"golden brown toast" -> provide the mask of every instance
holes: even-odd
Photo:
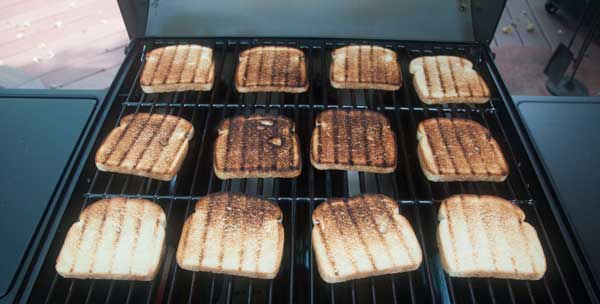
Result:
[[[417,94],[424,103],[429,104],[468,103],[484,103],[488,101],[490,97],[490,91],[482,77],[474,70],[472,62],[464,58],[453,56],[426,56],[413,59],[409,66],[409,71],[413,76],[413,85]]]
[[[432,118],[420,122],[417,130],[418,148],[418,155],[422,170],[427,178],[431,181],[438,182],[461,181],[478,181],[501,182],[505,180],[508,175],[509,167],[498,144],[487,129],[475,121],[457,118]]]
[[[195,212],[186,220],[179,243],[176,256],[178,264],[181,268],[193,271],[204,271],[265,279],[272,279],[277,275],[282,258],[284,241],[284,231],[282,223],[282,213],[278,206],[265,199],[234,193],[216,193],[205,196],[196,203]]]
[[[392,50],[378,46],[368,45],[352,45],[339,48],[332,52],[332,61],[330,69],[330,78],[332,86],[339,89],[365,89],[388,90],[397,90],[401,87],[402,81],[402,75],[400,66],[398,62],[396,53]]]
[[[211,48],[198,45],[173,45],[154,49],[145,56],[146,62],[144,66],[140,80],[140,84],[144,93],[154,93],[180,91],[207,91],[211,90],[214,82],[214,65],[213,52]]]
[[[173,179],[179,170],[188,150],[189,142],[193,136],[194,129],[191,123],[184,119],[176,116],[164,114],[137,113],[125,116],[120,120],[120,125],[109,133],[96,153],[95,161],[99,170],[104,171],[142,176],[167,181]]]
[[[290,47],[278,46],[260,46],[245,50],[240,53],[239,60],[236,70],[235,82],[237,90],[242,93],[255,92],[276,92],[299,93],[306,92],[309,86],[308,82],[306,65],[304,53],[299,49]]]
[[[311,162],[315,168],[322,170],[337,170],[360,171],[378,173],[389,173],[395,171],[397,158],[395,133],[391,130],[388,119],[383,115],[375,111],[352,109],[335,109],[322,112],[316,117],[316,125],[311,138]]]
[[[298,137],[296,133],[293,121],[284,116],[265,114],[254,114],[247,116],[238,116],[223,120],[218,127],[218,135],[215,143],[214,156],[214,166],[215,174],[221,179],[244,178],[292,178],[300,175],[302,165]]]
[[[437,233],[437,240],[443,268],[449,275],[457,277],[488,277],[527,280],[536,280],[542,278],[546,270],[546,263],[544,253],[535,230],[530,224],[525,222],[525,215],[519,207],[499,197],[483,195],[455,195],[443,201],[440,207],[438,215],[439,223]]]
[[[56,262],[56,270],[61,276],[69,278],[90,279],[133,280],[147,281],[152,280],[158,271],[165,238],[166,215],[160,206],[147,200],[116,197],[98,201],[85,208],[79,217],[79,221],[73,224],[68,231],[66,238]]]
[[[373,194],[355,196],[347,200],[337,198],[328,200],[317,207],[314,211],[312,217],[313,223],[312,240],[319,273],[325,282],[332,283],[367,277],[415,270],[420,266],[422,259],[422,252],[411,225],[399,212],[398,206],[394,200],[383,195]]]

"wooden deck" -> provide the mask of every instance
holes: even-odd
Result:
[[[124,48],[129,40],[116,1],[99,0],[0,0],[0,68],[0,87],[25,88],[103,89],[109,86],[124,57]],[[512,94],[521,95],[546,95],[545,84],[546,78],[542,71],[553,50],[560,42],[567,43],[576,24],[574,20],[560,14],[550,15],[544,9],[544,0],[508,0],[491,48],[497,55],[496,60],[502,75]],[[592,94],[598,94],[600,89],[600,47],[596,41],[589,50],[577,78],[586,83]],[[583,38],[576,39],[576,45],[580,44]]]

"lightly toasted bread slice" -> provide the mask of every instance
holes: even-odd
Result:
[[[292,178],[300,175],[302,165],[300,153],[299,140],[295,130],[294,122],[285,116],[266,114],[255,114],[247,116],[238,116],[223,120],[218,127],[218,135],[215,143],[214,156],[214,166],[215,174],[221,179],[246,178]]]
[[[392,50],[378,46],[368,45],[351,45],[336,49],[332,53],[332,61],[330,69],[330,78],[332,86],[339,89],[369,89],[394,91],[399,89],[402,84],[402,74],[400,66],[398,62],[396,53]]]
[[[347,199],[333,198],[319,205],[312,214],[313,227],[312,234],[312,240],[319,273],[325,282],[334,283],[367,277],[415,270],[420,266],[422,259],[421,249],[411,225],[400,213],[397,203],[387,196],[374,194],[364,194]]]
[[[203,271],[264,279],[271,279],[275,277],[279,270],[283,253],[284,237],[284,231],[282,223],[282,213],[278,206],[267,200],[242,194],[232,193],[216,193],[205,196],[195,204],[195,212],[186,220],[179,243],[176,256],[178,265],[184,269],[194,271]]]
[[[305,58],[304,54],[300,49],[282,46],[260,46],[242,51],[239,56],[239,61],[236,70],[235,82],[237,90],[241,93],[260,92],[276,92],[299,93],[306,92],[309,86]]]
[[[397,161],[397,151],[395,134],[391,129],[388,119],[382,114],[374,111],[354,109],[335,109],[322,112],[316,117],[316,125],[311,138],[311,162],[314,167],[320,170],[338,170],[359,171],[377,173],[390,173],[395,170]]]
[[[81,214],[78,221],[70,227],[56,262],[56,270],[62,276],[68,278],[89,279],[133,280],[146,281],[152,280],[157,273],[164,246],[165,236],[166,217],[162,207],[148,200],[115,197],[98,201],[85,208]]]
[[[207,91],[211,90],[214,82],[214,63],[213,52],[211,48],[198,45],[180,44],[182,45],[173,45],[154,49],[145,55],[145,63],[140,80],[141,89],[146,93],[154,93],[184,91]]]
[[[420,122],[417,130],[418,150],[418,157],[423,171],[428,180],[435,182],[466,181],[477,181],[500,182],[504,181],[508,175],[509,167],[498,144],[491,134],[489,130],[473,120],[455,118],[432,118]]]
[[[189,142],[193,136],[194,129],[191,123],[180,117],[164,114],[137,113],[128,115],[122,118],[118,127],[112,130],[104,140],[97,152],[95,158],[96,165],[99,170],[147,177],[167,181],[173,179],[178,172],[185,157],[189,146]]]
[[[488,101],[490,97],[490,91],[482,77],[474,70],[472,62],[464,58],[453,56],[426,56],[413,59],[409,65],[409,71],[413,76],[413,85],[417,94],[423,103],[428,104],[469,103],[484,103]]]
[[[525,214],[520,208],[510,202],[496,196],[456,195],[445,199],[441,204],[438,215],[439,224],[437,231],[437,240],[443,268],[450,276],[461,277],[484,277],[503,278],[523,280],[537,280],[543,277],[546,270],[546,259],[536,232],[530,224],[525,222]]]

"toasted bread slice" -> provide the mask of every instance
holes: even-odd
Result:
[[[299,141],[295,129],[293,121],[284,116],[265,114],[255,114],[247,116],[238,116],[223,120],[218,127],[218,136],[216,140],[214,152],[214,166],[215,174],[221,179],[244,178],[292,178],[300,175],[302,165],[300,155]]]
[[[146,62],[144,66],[140,80],[141,89],[146,93],[153,93],[183,91],[207,91],[211,90],[214,82],[214,65],[213,52],[211,48],[198,45],[189,45],[173,45],[154,49],[145,56]]]
[[[265,199],[234,193],[215,193],[204,197],[195,204],[195,212],[186,220],[179,243],[176,256],[178,264],[183,269],[194,271],[203,271],[264,279],[271,279],[275,277],[279,270],[283,252],[284,238],[284,231],[282,223],[282,213],[278,206]]]
[[[393,91],[400,89],[402,82],[402,75],[400,66],[398,62],[396,53],[392,50],[378,46],[368,45],[352,45],[336,49],[332,54],[333,59],[330,70],[330,78],[332,86],[339,89],[364,89],[387,90]]]
[[[367,110],[345,109],[335,109],[322,112],[316,117],[316,125],[311,138],[311,162],[315,168],[322,170],[339,170],[360,171],[376,173],[392,173],[396,167],[397,157],[395,133],[391,130],[389,122],[385,116],[377,112]]]
[[[463,181],[477,181],[500,182],[504,181],[508,175],[509,167],[498,144],[487,129],[475,121],[465,119],[439,118],[433,118],[420,122],[417,130],[418,148],[418,157],[423,171],[428,180],[436,182]]]
[[[437,240],[443,268],[450,276],[461,277],[487,277],[526,280],[536,280],[542,278],[546,270],[546,263],[544,253],[535,230],[530,224],[525,222],[525,214],[519,207],[501,198],[493,196],[461,195],[455,195],[443,201],[440,207],[438,215],[439,223],[437,231]]]
[[[313,223],[312,240],[319,272],[325,282],[334,283],[355,279],[386,274],[411,271],[416,269],[420,266],[422,259],[422,253],[418,242],[410,223],[399,212],[398,205],[390,198],[383,195],[367,194],[355,196],[347,200],[337,198],[328,200],[317,207],[314,211],[312,217]]]
[[[195,133],[192,124],[185,119],[170,115],[160,114],[137,113],[125,116],[121,119],[119,127],[113,129],[105,139],[96,154],[95,161],[99,170],[104,171],[142,176],[167,181],[173,179],[179,170],[188,150],[189,142]]]
[[[56,263],[56,271],[62,276],[68,278],[89,279],[135,280],[144,281],[152,280],[157,273],[164,245],[166,220],[165,213],[159,205],[147,200],[117,197],[98,201],[85,208],[81,214],[78,221],[70,227]]]
[[[473,68],[472,62],[464,58],[453,56],[427,56],[416,58],[412,60],[409,66],[409,71],[413,76],[413,85],[417,94],[422,101],[427,104],[470,103],[484,103],[488,101],[490,97],[490,92],[485,82],[482,78]]]
[[[236,70],[235,82],[237,90],[242,93],[257,92],[276,92],[299,93],[306,92],[309,87],[304,53],[299,49],[290,47],[278,46],[259,46],[244,51],[240,53],[239,60]]]

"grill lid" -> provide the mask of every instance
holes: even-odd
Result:
[[[130,37],[293,37],[379,39],[454,42],[480,42],[488,44],[491,40],[503,9],[505,1],[459,0],[448,1],[440,0],[401,1],[393,0],[308,0],[304,1],[284,0],[259,0],[255,1],[233,0],[210,1],[204,0],[181,0],[177,1],[161,0],[136,1],[131,0],[118,0]]]

